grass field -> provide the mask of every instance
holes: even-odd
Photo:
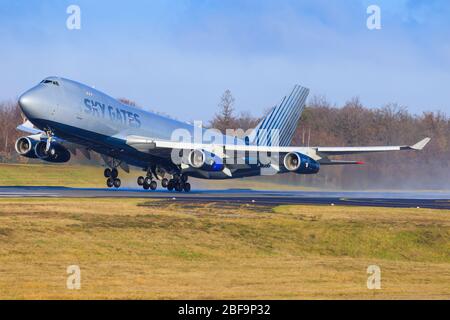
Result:
[[[103,169],[101,166],[61,165],[33,164],[0,164],[0,186],[56,186],[79,187],[105,187],[105,179],[103,176]]]
[[[385,299],[414,298],[425,299],[450,298],[450,212],[424,209],[394,209],[347,207],[283,206],[274,208],[251,205],[182,204],[172,201],[153,201],[123,199],[0,199],[0,298],[24,299],[129,298],[171,299],[175,298],[290,299],[317,298],[334,299],[342,298]],[[381,268],[382,290],[367,290],[367,266],[376,264]],[[81,290],[66,289],[66,267],[77,264],[81,269]]]
[[[69,187],[92,188],[105,188],[105,179],[103,175],[104,168],[100,165],[72,165],[64,164],[60,165],[42,164],[0,164],[0,186],[52,186]],[[191,178],[190,181],[194,189],[220,189],[239,188],[281,190],[304,190],[309,189],[302,186],[294,186],[275,184],[268,181],[249,179],[244,179],[217,181],[211,181],[195,179]],[[120,177],[123,187],[137,187],[136,178],[144,173],[136,168],[129,173],[120,170]]]

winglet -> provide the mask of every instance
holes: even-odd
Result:
[[[431,141],[431,138],[428,137],[411,146],[410,147],[411,149],[420,151],[421,150]]]

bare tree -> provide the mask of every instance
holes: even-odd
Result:
[[[252,116],[249,112],[241,112],[238,118],[236,120],[235,118],[236,129],[242,129],[245,131],[249,129],[252,129],[256,127],[260,120],[259,118],[256,118]]]
[[[22,117],[20,109],[16,102],[0,102],[0,153],[3,159],[10,159],[13,154],[15,140],[22,134],[15,129],[22,121]]]
[[[222,96],[219,105],[219,111],[211,122],[211,127],[215,128],[219,130],[223,133],[225,133],[227,129],[236,129],[236,119],[233,114],[234,110],[234,106],[235,100],[230,90],[226,90]]]

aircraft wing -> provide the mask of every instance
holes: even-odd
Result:
[[[316,160],[325,159],[329,156],[348,155],[355,154],[385,152],[408,150],[421,150],[430,142],[431,138],[426,138],[411,146],[378,146],[356,147],[287,147],[267,146],[245,145],[230,145],[218,144],[196,143],[174,142],[175,141],[159,140],[145,137],[135,136],[128,136],[126,139],[127,144],[140,151],[151,153],[160,149],[166,149],[189,150],[200,149],[214,153],[219,156],[226,157],[226,151],[262,152],[283,153],[298,152],[307,155]],[[346,164],[348,163],[341,163],[329,161],[328,164]],[[358,163],[351,161],[348,164]]]
[[[17,127],[18,130],[31,134],[39,134],[44,132],[34,127],[34,125],[28,120],[25,121],[25,122]]]
[[[430,138],[426,138],[413,145],[409,146],[385,146],[363,147],[316,147],[318,153],[326,155],[340,155],[359,154],[366,153],[383,152],[392,151],[411,150],[415,150],[419,151],[423,149],[431,140]]]

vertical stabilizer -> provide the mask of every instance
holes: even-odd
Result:
[[[280,146],[289,146],[291,142],[301,115],[304,109],[306,100],[309,93],[309,89],[296,85],[289,96],[285,96],[282,100],[281,103],[274,107],[269,113],[257,126],[249,137],[250,144],[270,146],[278,144]]]

